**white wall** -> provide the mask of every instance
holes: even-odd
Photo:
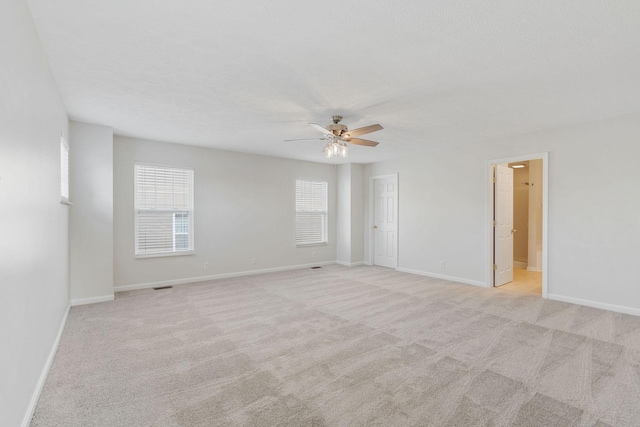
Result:
[[[2,237],[0,241],[0,409],[0,423],[4,426],[19,426],[31,413],[53,347],[68,307],[69,260],[68,255],[68,206],[60,204],[60,135],[67,137],[68,120],[61,99],[39,41],[26,2],[22,0],[4,0],[0,4],[0,224]]]
[[[113,285],[113,131],[109,127],[70,121],[70,137],[73,148],[70,152],[70,193],[73,200],[70,215],[70,285],[72,305],[112,300],[114,296]]]
[[[116,136],[114,140],[114,281],[117,291],[132,285],[146,286],[156,283],[175,283],[215,276],[336,261],[336,167],[330,165],[223,151],[177,144],[171,144]],[[195,255],[137,259],[134,255],[133,167],[135,161],[190,167],[195,169]],[[329,201],[329,245],[296,248],[295,243],[295,178],[321,179],[328,181]],[[211,263],[208,271],[203,268],[204,262]],[[256,257],[256,264],[251,264],[252,257]]]
[[[487,161],[549,151],[549,261],[548,290],[550,297],[640,314],[640,277],[634,268],[640,256],[640,222],[638,218],[640,199],[631,195],[637,194],[640,175],[637,160],[640,156],[640,113],[591,123],[579,124],[471,146],[455,147],[418,156],[373,164],[366,167],[366,177],[398,172],[401,183],[399,198],[399,267],[431,274],[443,274],[464,281],[485,285],[488,274]],[[438,260],[446,260],[446,269],[439,269]],[[365,233],[365,252],[368,252],[368,233]]]

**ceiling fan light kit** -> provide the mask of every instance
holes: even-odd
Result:
[[[329,140],[323,150],[327,158],[329,159],[333,157],[341,157],[345,158],[348,157],[348,148],[346,145],[345,141],[340,140],[338,137],[333,136],[329,138]]]
[[[382,125],[376,124],[367,126],[349,131],[347,126],[339,123],[343,117],[335,114],[332,118],[332,123],[325,128],[318,124],[314,123],[309,123],[310,126],[324,134],[324,137],[316,139],[327,141],[323,151],[327,158],[338,157],[346,158],[348,155],[348,150],[347,143],[372,147],[378,146],[378,142],[363,139],[354,137],[383,129]],[[309,139],[286,140],[291,141],[309,140]]]

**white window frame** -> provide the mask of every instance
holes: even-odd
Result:
[[[141,258],[175,256],[191,255],[195,253],[194,234],[194,172],[193,168],[137,162],[134,162],[134,213],[135,233],[134,237],[135,251],[135,258]],[[157,202],[151,203],[157,206],[140,206],[144,203],[138,200],[139,194],[139,172],[145,169],[149,171],[154,169],[161,170],[165,173],[172,171],[186,172],[188,177],[188,198],[186,206],[164,206],[158,207]],[[141,245],[139,238],[139,227],[140,219],[139,215],[144,213],[163,214],[170,215],[171,221],[171,239],[166,241],[165,250],[145,250]],[[176,218],[177,214],[186,214],[188,218],[188,229],[187,233],[182,232],[177,232],[176,225],[177,225]],[[183,235],[188,234],[188,245],[187,249],[179,249],[176,245],[176,235]],[[146,194],[157,197],[156,193],[150,192]],[[171,193],[172,200],[175,193]]]
[[[70,205],[69,190],[69,146],[64,138],[61,134],[60,139],[60,203]]]
[[[296,225],[295,236],[295,243],[297,247],[324,245],[328,244],[328,181],[298,178],[300,179],[296,179],[295,192],[295,221]],[[315,239],[311,237],[304,238],[301,234],[300,221],[302,215],[307,216],[311,214],[320,217],[320,230],[319,234]],[[310,202],[311,207],[305,208],[299,198],[303,196],[314,200]],[[304,184],[310,184],[312,189],[312,195],[304,192]],[[313,194],[314,188],[317,194]],[[323,198],[324,200],[318,199]]]

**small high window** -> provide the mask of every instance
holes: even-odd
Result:
[[[64,138],[61,135],[60,140],[60,154],[61,182],[60,180],[61,188],[61,203],[69,203],[69,148]]]

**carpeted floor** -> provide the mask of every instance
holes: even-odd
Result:
[[[62,340],[31,426],[371,426],[640,426],[640,318],[548,300],[527,294],[462,285],[381,268],[328,266],[321,269],[306,269],[179,286],[166,290],[146,290],[118,294],[115,302],[73,307]]]

